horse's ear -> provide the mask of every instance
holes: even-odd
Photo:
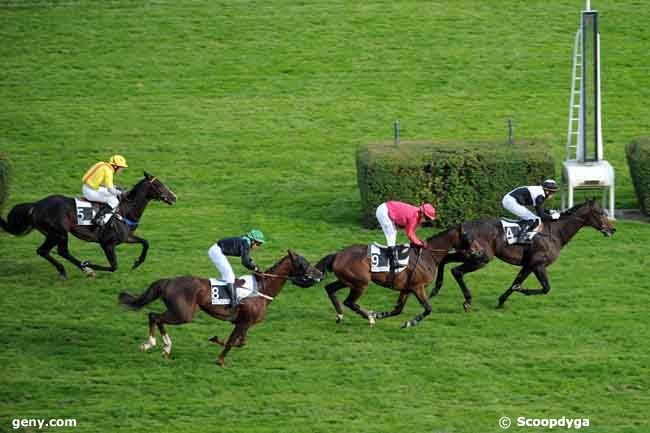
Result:
[[[291,261],[295,260],[296,256],[296,255],[293,251],[289,249],[288,251],[287,249],[288,256],[293,260]]]
[[[145,171],[144,173],[144,177],[148,180],[149,180],[153,177],[150,174]]]

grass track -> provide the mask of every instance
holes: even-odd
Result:
[[[251,331],[248,348],[230,352],[225,371],[211,364],[217,353],[206,337],[229,332],[227,324],[201,316],[191,325],[172,329],[173,359],[136,352],[146,333],[146,314],[125,312],[115,304],[119,290],[141,291],[155,278],[180,274],[214,275],[206,250],[215,239],[259,226],[271,240],[254,258],[268,267],[292,247],[313,262],[346,244],[378,240],[381,233],[358,228],[360,209],[353,158],[357,144],[391,137],[392,121],[401,119],[403,139],[491,139],[506,136],[507,117],[514,116],[516,137],[546,137],[560,161],[564,151],[572,43],[578,20],[578,3],[509,1],[407,2],[169,1],[0,1],[0,150],[9,154],[16,168],[9,206],[53,193],[77,194],[80,176],[91,163],[119,150],[133,167],[119,176],[122,185],[133,185],[145,169],[162,178],[180,197],[174,208],[152,203],[138,232],[152,242],[149,259],[138,271],[127,270],[138,253],[137,247],[119,246],[120,271],[89,281],[72,270],[65,286],[55,281],[55,270],[33,253],[42,239],[36,232],[18,240],[0,233],[0,363],[0,431],[10,430],[13,418],[77,418],[76,432],[208,432],[497,432],[500,416],[591,418],[590,432],[646,432],[649,391],[648,247],[650,228],[642,223],[620,222],[613,240],[588,230],[579,233],[550,270],[552,293],[545,297],[512,297],[505,311],[494,311],[495,300],[515,276],[515,269],[499,262],[467,279],[474,293],[475,310],[463,314],[460,293],[450,277],[433,305],[434,313],[418,328],[402,331],[398,325],[421,310],[412,299],[401,317],[380,322],[374,330],[350,312],[339,327],[321,285],[305,290],[289,285],[271,307],[266,322]],[[642,1],[595,2],[601,13],[605,154],[617,170],[617,207],[637,207],[622,150],[626,142],[648,132],[648,27],[649,12]],[[372,285],[361,303],[375,310],[392,307],[396,295]],[[78,257],[103,260],[97,247],[72,240],[71,249]]]

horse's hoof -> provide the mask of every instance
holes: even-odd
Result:
[[[82,270],[85,274],[87,278],[95,278],[96,276],[96,272],[92,269],[88,267],[83,267]]]
[[[500,301],[496,307],[496,309],[503,309],[504,307],[504,302],[502,302]]]
[[[135,260],[133,264],[132,269],[135,269],[139,267],[143,262],[138,260]]]
[[[223,346],[224,346],[225,343],[218,338],[218,336],[214,336],[210,338],[209,337],[209,341],[216,344]]]
[[[373,315],[369,315],[368,319],[369,325],[370,327],[374,327],[376,323],[376,321]]]
[[[171,350],[167,351],[164,347],[163,350],[162,355],[164,359],[170,359],[171,355]]]
[[[337,314],[336,317],[336,323],[341,323],[343,320],[343,314]]]
[[[403,329],[411,327],[416,326],[417,322],[413,321],[415,320],[410,320],[405,322],[404,322],[401,327]]]
[[[225,365],[224,358],[220,357],[218,357],[216,361],[216,364],[221,367],[224,367]]]
[[[67,280],[67,275],[63,273],[61,275],[60,273],[58,277],[59,281],[64,282]]]
[[[472,306],[471,303],[465,302],[464,301],[463,307],[465,312],[469,312],[470,311]]]

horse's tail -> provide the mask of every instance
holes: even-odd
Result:
[[[13,235],[19,236],[28,234],[33,228],[33,218],[32,220],[33,203],[22,203],[13,207],[9,213],[6,221],[0,217],[0,228]]]
[[[138,296],[134,296],[126,292],[121,292],[118,297],[118,303],[126,305],[131,309],[138,310],[159,298],[162,294],[162,291],[169,281],[169,279],[160,279],[151,284],[146,291]]]
[[[333,253],[326,256],[319,261],[319,262],[314,266],[325,275],[327,271],[332,271],[332,266],[333,262],[336,257],[337,253]]]

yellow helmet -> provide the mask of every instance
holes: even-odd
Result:
[[[125,168],[128,167],[127,163],[125,158],[121,155],[116,154],[116,155],[111,156],[109,163],[116,166]]]

